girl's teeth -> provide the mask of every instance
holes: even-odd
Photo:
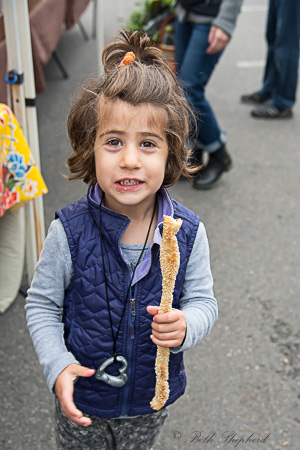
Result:
[[[135,180],[124,180],[120,181],[120,184],[124,186],[134,185],[139,184],[139,181]]]

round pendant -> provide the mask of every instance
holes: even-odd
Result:
[[[112,357],[103,362],[96,372],[95,377],[98,381],[102,381],[114,387],[120,387],[124,386],[127,382],[128,378],[126,372],[128,364],[126,359],[122,356],[117,356],[116,358]],[[105,369],[116,361],[122,363],[122,365],[119,369],[119,375],[117,376],[110,375],[105,372]]]

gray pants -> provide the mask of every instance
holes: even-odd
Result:
[[[58,449],[61,450],[69,449],[74,450],[95,450],[150,450],[158,438],[159,434],[168,415],[167,408],[152,414],[139,416],[131,419],[103,419],[91,415],[92,423],[89,427],[84,427],[74,423],[67,418],[62,411],[58,400],[56,398],[56,411],[55,415],[56,423],[56,437]]]

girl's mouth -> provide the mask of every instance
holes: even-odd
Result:
[[[123,191],[132,190],[136,189],[144,183],[143,181],[136,179],[124,179],[116,182],[117,191],[118,190]]]

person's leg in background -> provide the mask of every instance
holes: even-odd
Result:
[[[222,52],[211,55],[206,54],[206,50],[208,46],[208,36],[210,29],[210,24],[197,24],[189,22],[180,23],[176,20],[175,31],[175,38],[176,58],[179,78],[183,81],[183,85],[188,99],[193,106],[198,120],[198,134],[195,152],[195,163],[201,163],[203,150],[208,152],[209,159],[206,167],[194,178],[193,183],[194,188],[199,189],[207,189],[213,186],[223,173],[229,169],[231,165],[231,159],[225,148],[226,137],[220,128],[213,110],[205,95],[205,88],[222,53]]]
[[[291,117],[292,113],[291,109],[296,101],[296,94],[298,78],[299,58],[300,19],[300,0],[272,0],[275,4],[277,16],[276,19],[276,35],[273,52],[274,52],[275,78],[269,102],[265,105],[258,108],[252,111],[252,115],[257,118],[266,118]]]
[[[247,103],[255,105],[265,103],[271,97],[272,93],[276,80],[276,67],[274,53],[274,48],[276,37],[277,10],[274,0],[269,0],[269,5],[267,21],[266,34],[266,39],[268,47],[267,52],[267,58],[266,62],[262,88],[258,91],[252,94],[242,95],[241,99],[242,103]]]
[[[278,17],[278,11],[276,3],[276,0],[269,0],[269,6],[268,13],[266,30],[267,52],[267,56],[264,75],[262,88],[258,92],[262,97],[266,99],[270,99],[274,88],[276,85],[278,75],[277,71],[275,55],[276,38],[276,34]]]
[[[269,0],[269,6],[268,11],[266,31],[267,51],[267,56],[263,80],[263,85],[261,89],[251,94],[243,95],[241,98],[242,103],[255,104],[262,104],[269,100],[276,82],[277,74],[274,53],[274,49],[276,37],[277,10],[275,0]]]
[[[182,79],[180,74],[183,66],[185,57],[189,44],[192,34],[193,28],[193,24],[189,22],[180,23],[180,22],[176,20],[175,25],[175,35],[176,71],[178,77]],[[202,165],[203,161],[202,157],[203,155],[203,149],[199,147],[197,142],[194,143],[193,156],[192,158],[195,165]],[[182,88],[186,91],[186,86],[184,82]],[[188,98],[190,104],[192,99]]]
[[[291,117],[292,113],[291,109],[296,100],[296,95],[298,78],[299,58],[300,18],[300,0],[270,0],[266,35],[268,44],[268,52],[263,86],[261,90],[256,93],[241,97],[242,102],[247,103],[263,103],[260,99],[268,100],[268,102],[258,107],[251,112],[252,116],[256,118],[284,118]],[[256,100],[255,102],[255,96],[258,96]]]

